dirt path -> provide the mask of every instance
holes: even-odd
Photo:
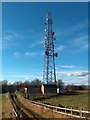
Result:
[[[42,116],[40,116],[30,109],[26,108],[28,107],[25,107],[24,103],[23,105],[16,96],[15,94],[10,94],[10,98],[15,110],[17,115],[17,119],[20,120],[32,120],[30,119],[37,120],[42,120],[41,117]]]
[[[3,94],[2,97],[2,118],[6,118],[4,119],[9,118],[13,118],[11,119],[15,120],[15,117],[13,107],[11,103],[9,98],[9,94],[7,93],[5,94]]]
[[[17,98],[19,99],[21,103],[25,105],[28,109],[30,108],[31,109],[38,114],[44,118],[67,118],[67,116],[59,113],[57,113],[48,109],[43,108],[42,106],[38,105],[37,106],[29,102],[21,96],[22,95],[17,94]]]

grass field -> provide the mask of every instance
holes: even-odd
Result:
[[[2,94],[0,94],[0,120],[1,118],[2,114],[1,116],[2,112]]]
[[[88,102],[89,104],[88,99],[88,91],[79,91],[78,93],[80,94],[76,95],[60,95],[53,98],[42,100],[41,101],[45,103],[47,103],[53,105],[59,106],[59,104],[60,104],[65,107],[65,106],[69,108],[73,107],[74,109],[78,109],[83,108],[84,110],[88,110]]]
[[[2,94],[2,106],[5,104],[6,100],[6,94]]]

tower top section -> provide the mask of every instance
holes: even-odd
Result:
[[[46,16],[45,24],[49,25],[47,24],[52,24],[53,22],[52,17],[52,13],[50,12],[49,11],[46,15]]]

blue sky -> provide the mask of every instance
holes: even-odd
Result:
[[[45,25],[44,23],[47,11],[51,11],[52,12],[53,20],[53,29],[55,32],[56,39],[55,44],[55,52],[58,52],[58,58],[56,58],[56,67],[57,79],[62,79],[65,84],[87,84],[88,74],[88,20],[88,3],[60,3],[62,2],[56,3],[55,2],[49,3],[24,3],[26,2],[22,3],[17,2],[19,3],[3,3],[2,10],[2,17],[3,23],[2,21],[3,43],[2,48],[3,52],[2,57],[2,65],[3,79],[6,79],[10,81],[10,82],[14,82],[19,80],[23,81],[28,80],[32,80],[36,78],[38,78],[42,81],[43,72],[44,58],[43,53],[44,49]]]

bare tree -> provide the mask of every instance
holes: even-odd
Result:
[[[8,81],[7,80],[3,80],[1,83],[2,89],[2,93],[6,93],[8,90]]]
[[[43,83],[38,79],[37,78],[35,79],[30,83],[33,85],[39,86]]]
[[[57,87],[63,87],[64,85],[64,83],[60,78],[57,82]]]

